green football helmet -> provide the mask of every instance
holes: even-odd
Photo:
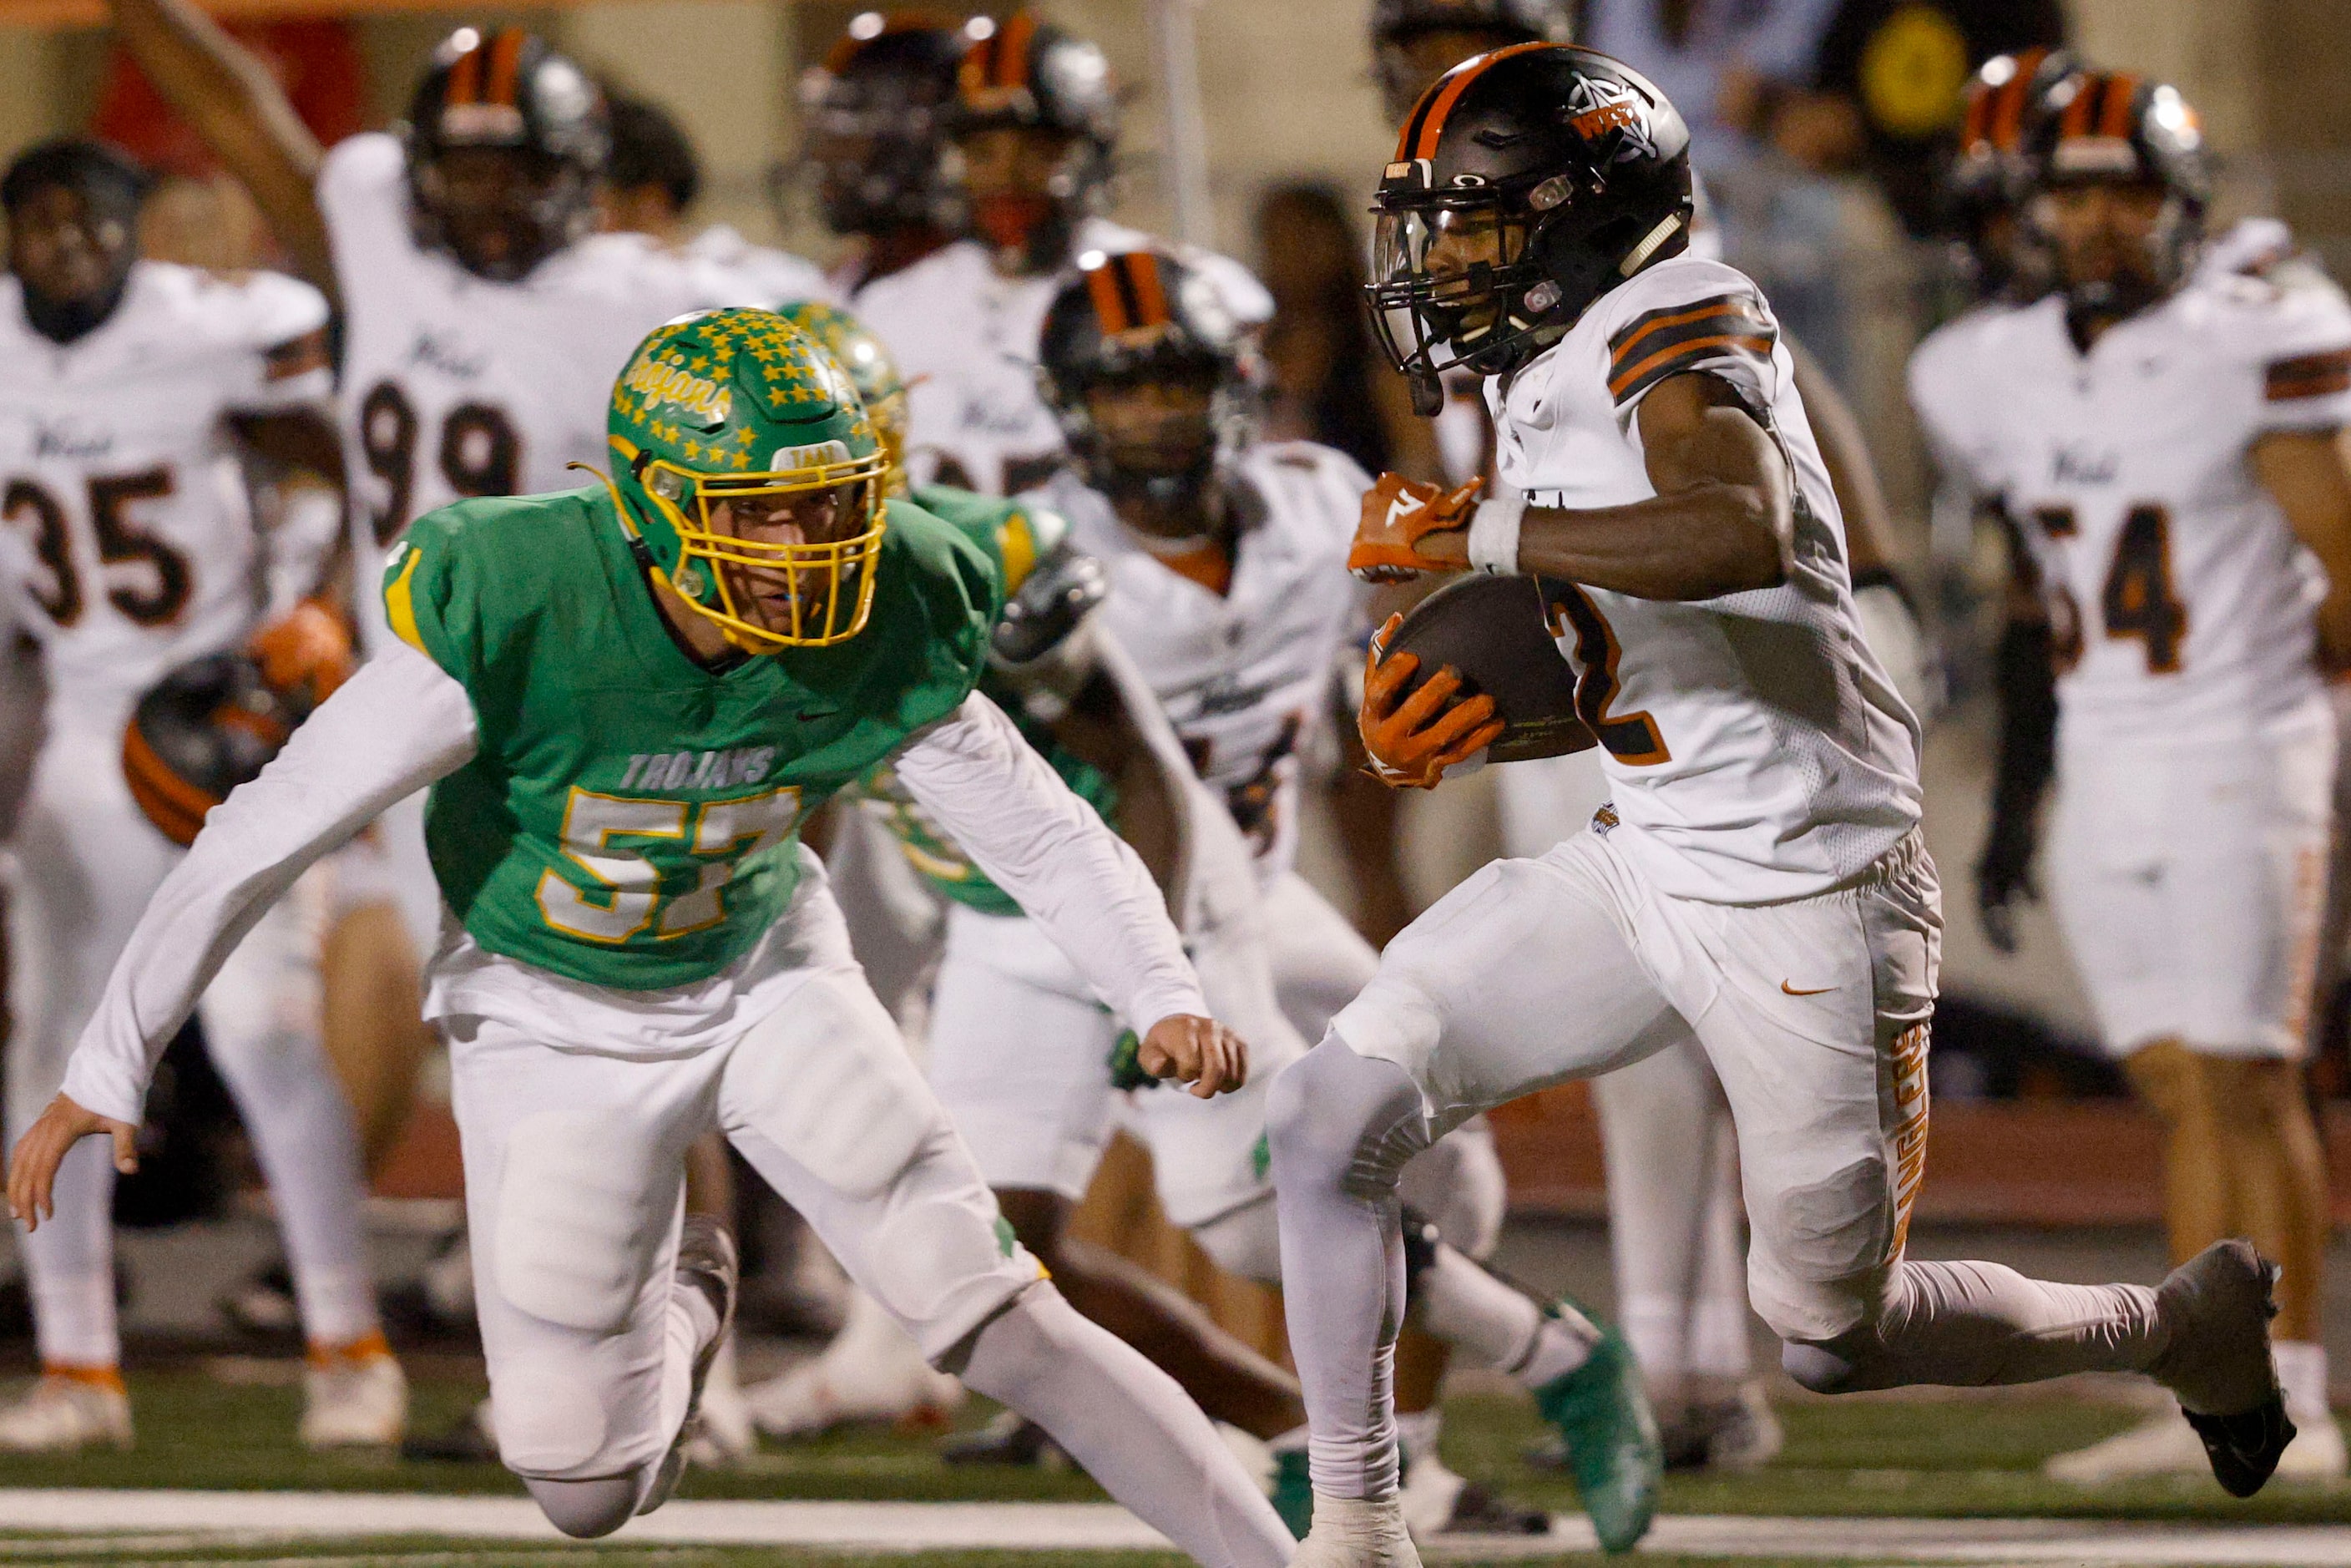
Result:
[[[845,371],[857,390],[888,459],[888,487],[893,494],[903,493],[906,484],[907,392],[900,373],[886,348],[856,316],[822,301],[806,300],[782,304],[777,313],[821,344]]]
[[[618,510],[654,570],[689,606],[718,625],[731,643],[751,653],[836,643],[856,635],[867,624],[883,533],[886,455],[851,379],[820,343],[773,311],[730,308],[682,318],[657,329],[640,345],[614,387],[608,424]],[[839,492],[820,538],[760,538],[761,533],[800,535],[804,513],[783,500]]]

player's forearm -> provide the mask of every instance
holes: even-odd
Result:
[[[308,867],[398,800],[465,763],[476,746],[473,711],[462,686],[404,645],[371,662],[314,713],[264,772],[214,810],[187,856],[161,884],[116,964],[102,999],[69,1061],[63,1092],[101,1115],[136,1122],[155,1062],[223,962],[255,923]]]
[[[1627,506],[1589,509],[1530,508],[1522,521],[1520,569],[1640,598],[1661,601],[1698,601],[1742,591],[1771,587],[1784,581],[1792,563],[1783,493],[1775,498],[1768,486],[1707,481],[1680,491]]]
[[[322,217],[314,193],[322,151],[264,64],[234,40],[191,0],[114,0],[114,18],[119,37],[141,70],[250,193],[303,277],[334,298],[333,269]]]
[[[1199,985],[1159,889],[1144,863],[1052,770],[996,706],[976,693],[955,716],[922,733],[892,763],[897,780],[989,877],[1041,925],[1106,1001],[1139,1033],[1171,1014],[1206,1014]]]

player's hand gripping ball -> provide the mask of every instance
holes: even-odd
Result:
[[[1402,581],[1429,573],[1451,573],[1467,570],[1466,534],[1477,507],[1481,479],[1450,490],[1387,472],[1364,497],[1358,528],[1352,543],[1346,566],[1357,578],[1371,581]],[[1420,547],[1431,534],[1462,532],[1465,547],[1458,559],[1433,557]]]
[[[1417,654],[1388,652],[1389,643],[1405,624],[1404,615],[1392,615],[1369,643],[1358,729],[1374,775],[1391,787],[1434,789],[1448,768],[1469,762],[1504,730],[1491,697],[1483,693],[1461,697],[1462,677],[1452,665],[1442,666],[1415,687],[1413,678],[1422,665]]]

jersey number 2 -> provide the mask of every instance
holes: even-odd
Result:
[[[572,787],[560,835],[565,856],[593,880],[594,891],[583,891],[551,869],[541,873],[536,901],[548,925],[566,935],[606,946],[624,943],[651,928],[658,940],[677,937],[718,925],[726,917],[722,894],[741,860],[783,841],[799,817],[800,791],[789,785],[749,797],[700,803],[608,796]],[[681,852],[700,860],[695,885],[684,892],[662,892],[663,869],[647,854],[615,846],[615,838],[669,841],[673,862]]]
[[[412,517],[420,421],[413,404],[396,382],[381,381],[365,395],[359,411],[360,442],[370,471],[386,486],[386,503],[372,515],[373,536],[380,546],[388,546],[404,531]],[[492,405],[469,402],[451,409],[442,423],[436,459],[443,478],[455,494],[465,497],[511,496],[518,490],[521,464],[520,440],[507,414]]]
[[[1612,628],[1590,597],[1575,584],[1545,578],[1543,581],[1553,637],[1574,635],[1577,664],[1581,667],[1574,695],[1575,710],[1609,754],[1626,766],[1651,766],[1672,760],[1654,718],[1645,710],[1625,716],[1610,711],[1620,688],[1616,671],[1621,651]]]
[[[193,584],[187,557],[155,535],[135,526],[127,509],[132,501],[166,498],[175,492],[171,470],[161,466],[132,475],[90,478],[86,487],[99,559],[104,568],[143,563],[152,576],[149,587],[116,586],[107,589],[107,600],[133,623],[156,627],[174,621],[185,607]],[[85,607],[85,596],[76,564],[66,506],[44,487],[26,478],[10,479],[0,496],[0,519],[16,526],[32,525],[35,552],[51,576],[48,588],[33,587],[32,597],[49,619],[61,629],[77,623]]]

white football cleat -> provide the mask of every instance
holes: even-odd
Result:
[[[2297,1423],[2297,1435],[2283,1452],[2275,1474],[2279,1479],[2296,1481],[2337,1481],[2351,1474],[2351,1459],[2341,1431],[2330,1415],[2323,1418],[2314,1416]]]
[[[757,1429],[775,1438],[807,1436],[857,1422],[893,1422],[945,1429],[965,1396],[958,1380],[928,1365],[913,1340],[879,1306],[861,1292],[852,1301],[845,1327],[818,1357],[744,1391]]]
[[[51,1373],[41,1377],[16,1402],[0,1410],[0,1451],[25,1453],[72,1453],[99,1444],[127,1450],[133,1446],[133,1431],[127,1395],[118,1378],[111,1381]]]
[[[375,1350],[357,1355],[331,1355],[306,1365],[304,1375],[305,1407],[298,1427],[298,1438],[306,1448],[395,1448],[404,1437],[408,1408],[408,1389],[401,1364],[388,1350]]]
[[[2050,1479],[2079,1485],[2091,1485],[2172,1474],[2203,1475],[2210,1469],[2202,1442],[2176,1406],[2123,1432],[2084,1448],[2058,1455],[2047,1460],[2043,1469]]]
[[[1401,1498],[1374,1500],[1332,1498],[1317,1492],[1313,1499],[1313,1524],[1290,1558],[1290,1568],[1420,1568],[1420,1560],[1406,1526]]]

